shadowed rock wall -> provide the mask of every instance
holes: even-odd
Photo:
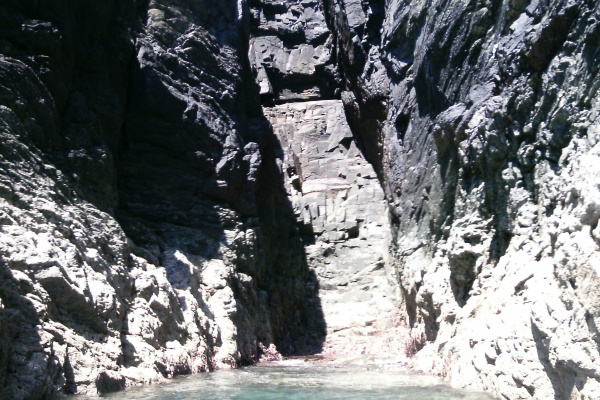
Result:
[[[292,341],[309,332],[301,328],[310,310],[310,319],[322,319],[317,302],[306,303],[317,291],[305,287],[311,280],[291,206],[286,197],[281,180],[271,179],[275,138],[258,105],[259,90],[243,78],[250,73],[247,62],[249,10],[244,3],[214,1],[186,2],[165,0],[147,2],[125,1],[95,1],[78,4],[67,1],[6,1],[0,11],[0,136],[0,205],[0,398],[41,399],[56,393],[107,392],[176,375],[252,363],[275,341]]]
[[[446,1],[364,1],[324,0],[346,93],[342,94],[351,125],[362,140],[368,160],[372,162],[383,182],[394,225],[393,253],[409,323],[415,336],[422,335],[427,344],[416,357],[415,366],[445,374],[453,385],[486,390],[507,399],[596,399],[600,394],[600,343],[597,328],[600,316],[598,297],[599,278],[598,195],[600,176],[595,168],[598,163],[599,7],[596,1]]]

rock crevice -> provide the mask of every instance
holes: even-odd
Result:
[[[598,168],[600,31],[599,2],[560,0],[503,1],[305,0],[99,1],[75,2],[4,0],[0,18],[0,397],[37,400],[58,393],[108,392],[177,375],[251,363],[262,357],[277,357],[273,345],[285,353],[366,351],[386,343],[402,353],[404,344],[393,338],[403,319],[411,330],[414,368],[445,375],[452,385],[487,391],[506,399],[598,399],[599,333],[600,172]]]

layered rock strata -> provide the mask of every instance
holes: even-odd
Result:
[[[324,352],[365,353],[392,353],[403,348],[388,346],[385,350],[376,346],[375,341],[384,343],[386,338],[391,340],[396,333],[393,329],[399,324],[396,286],[388,255],[391,235],[387,204],[381,187],[372,166],[364,159],[348,126],[341,100],[326,100],[284,104],[264,110],[281,145],[280,165],[303,239],[309,268],[315,272],[319,287],[319,296],[327,334]]]
[[[445,374],[452,384],[491,392],[505,399],[592,399],[600,397],[599,277],[598,196],[600,176],[597,172],[599,138],[598,68],[600,64],[599,3],[594,1],[367,1],[325,0],[325,6],[345,87],[344,100],[350,123],[363,141],[366,153],[383,182],[394,225],[394,254],[409,323],[417,337],[422,334],[424,348],[417,356],[416,363],[420,368]]]

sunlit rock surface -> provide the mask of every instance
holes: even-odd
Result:
[[[327,330],[326,352],[387,353],[391,355],[404,348],[391,346],[381,347],[386,338],[392,340],[398,333],[393,330],[399,323],[397,283],[388,256],[391,234],[388,210],[383,191],[372,167],[362,156],[346,120],[342,102],[338,100],[324,100],[280,105],[264,110],[281,144],[280,165],[305,245],[308,267],[316,273],[319,287],[319,296]]]
[[[351,125],[364,144],[367,157],[383,181],[392,216],[394,237],[393,252],[408,319],[414,335],[422,334],[427,344],[414,361],[419,368],[444,373],[453,385],[487,390],[504,399],[592,399],[600,397],[599,276],[598,206],[599,106],[598,100],[600,48],[599,2],[589,1],[366,1],[324,0],[346,91],[342,94]]]

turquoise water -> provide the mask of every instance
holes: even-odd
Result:
[[[494,399],[487,395],[456,390],[440,384],[440,380],[434,377],[404,374],[374,367],[358,366],[337,367],[330,365],[318,365],[307,363],[289,363],[285,365],[272,364],[248,367],[238,370],[219,371],[174,379],[166,383],[129,389],[125,391],[103,396],[104,399],[119,400],[297,400],[399,400],[448,400],[452,399],[475,400],[489,400]]]

